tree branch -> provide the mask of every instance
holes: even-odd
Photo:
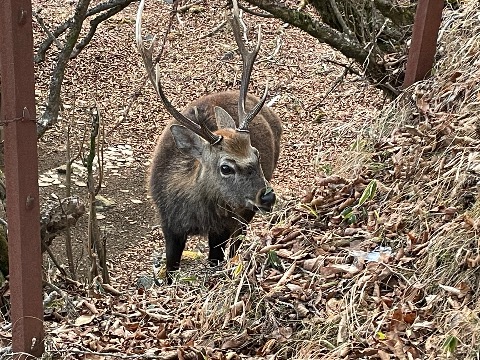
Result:
[[[49,94],[46,109],[37,124],[37,136],[41,137],[45,132],[49,128],[57,121],[61,101],[60,96],[60,92],[64,77],[65,69],[78,38],[91,0],[79,0],[76,7],[69,33],[68,33],[64,47],[60,53],[55,67],[53,71],[49,87]]]
[[[306,13],[275,4],[272,0],[245,0],[249,3],[258,7],[263,10],[288,23],[303,30],[320,41],[325,43],[340,51],[346,56],[352,58],[359,63],[363,63],[370,58],[369,52],[354,38],[342,33],[315,19]],[[375,63],[371,61],[369,63]]]
[[[413,24],[414,20],[416,4],[414,2],[408,6],[401,6],[396,3],[393,3],[389,0],[374,0],[375,7],[379,10],[382,15],[392,20],[393,23],[399,26],[409,26]]]
[[[246,7],[239,3],[238,2],[238,7],[245,12],[255,16],[266,18],[273,18],[274,16],[272,14],[264,13],[257,12]]]
[[[48,38],[49,39],[56,44],[57,47],[60,51],[63,47],[63,45],[48,28],[45,24],[43,19],[40,15],[40,13],[42,9],[37,10],[39,11],[32,11],[32,13],[40,26],[45,33],[47,34]]]
[[[113,16],[122,10],[133,2],[138,0],[122,0],[122,3],[110,8],[106,11],[92,20],[90,22],[90,28],[88,34],[80,41],[78,43],[72,53],[70,58],[72,59],[76,57],[92,39],[96,31],[99,24],[104,21]]]
[[[46,52],[50,47],[55,40],[61,35],[71,26],[73,21],[73,16],[56,27],[51,33],[54,37],[48,36],[39,46],[37,52],[35,55],[34,60],[37,63],[44,61]],[[109,0],[93,7],[87,11],[85,17],[89,17],[97,14],[103,11],[108,10],[114,8],[118,6],[123,6],[119,11],[127,6],[133,2],[137,2],[139,0]],[[74,55],[77,56],[80,51]],[[112,14],[112,15],[116,14],[118,11]]]
[[[320,41],[329,45],[340,52],[347,57],[352,59],[362,66],[368,79],[378,88],[382,90],[388,95],[394,97],[398,94],[391,90],[396,88],[388,83],[390,77],[383,64],[383,54],[379,52],[377,47],[366,46],[367,44],[360,43],[354,34],[350,32],[346,33],[341,32],[342,26],[340,25],[333,27],[316,19],[307,13],[289,8],[279,4],[273,0],[244,0],[271,14],[287,23],[299,28]],[[338,22],[337,16],[333,16],[332,21]]]
[[[46,52],[54,41],[60,43],[60,41],[56,38],[69,28],[69,31],[64,44],[59,54],[55,68],[52,73],[47,104],[46,109],[38,123],[37,128],[37,134],[40,138],[57,120],[61,101],[60,96],[60,92],[64,76],[65,69],[69,60],[76,57],[89,43],[93,37],[100,23],[120,12],[126,7],[137,0],[109,0],[88,9],[91,0],[80,0],[77,5],[73,17],[60,24],[52,33],[45,30],[49,36],[40,45],[35,58],[36,63],[44,60]],[[78,41],[83,24],[86,18],[101,13],[90,21],[90,28],[87,34],[79,41]]]
[[[342,29],[343,33],[347,34],[348,36],[353,37],[354,35],[343,19],[342,15],[337,5],[335,0],[329,0],[331,7],[336,18]]]
[[[40,44],[36,53],[34,56],[34,61],[35,63],[39,63],[45,60],[46,51],[48,50],[53,42],[57,40],[58,42],[57,38],[71,26],[72,20],[73,19],[69,19],[63,23],[56,28],[53,32],[51,32],[52,36],[47,36],[47,38]]]

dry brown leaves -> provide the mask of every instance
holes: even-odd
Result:
[[[285,70],[281,77],[274,73],[275,66],[265,53],[262,71],[279,81],[272,84],[272,92],[282,94],[277,106],[285,122],[284,162],[279,165],[277,180],[286,198],[273,216],[254,223],[237,256],[216,272],[189,271],[185,263],[176,285],[158,287],[149,279],[137,286],[138,273],[149,266],[154,231],[150,238],[137,239],[129,252],[119,256],[112,265],[117,271],[113,284],[123,292],[115,297],[99,284],[93,289],[97,297],[86,297],[86,290],[77,284],[64,283],[58,296],[48,290],[46,346],[50,354],[90,359],[106,357],[187,359],[194,358],[230,359],[243,358],[314,359],[436,359],[451,356],[464,359],[476,359],[480,333],[478,284],[480,208],[477,185],[480,173],[479,132],[479,35],[478,4],[468,0],[459,10],[446,12],[442,34],[441,56],[432,79],[408,90],[377,117],[363,109],[353,109],[348,99],[359,95],[358,88],[347,86],[326,111],[317,103],[322,94],[312,84],[293,82],[306,71],[325,74],[327,70],[294,59],[314,56],[310,47],[305,51],[290,46],[281,65]],[[167,68],[171,82],[165,85],[188,99],[207,90],[225,88],[224,78],[235,84],[231,74],[238,64],[215,61],[214,66],[206,60],[200,66],[207,69],[198,79],[189,71]],[[132,107],[132,119],[141,119],[133,133],[156,132],[160,124],[152,113],[142,114],[149,104],[147,97]],[[196,53],[178,42],[171,45],[170,58],[192,51],[192,55],[183,60],[189,69],[195,69]],[[180,39],[195,31],[186,24],[171,35]],[[106,118],[118,120],[119,106],[106,112]],[[203,85],[187,89],[181,85],[192,80]],[[263,81],[254,78],[253,89],[262,88]],[[305,41],[296,32],[290,41]],[[324,120],[327,110],[335,113],[332,119]],[[214,59],[220,59],[226,48],[217,51]],[[79,60],[73,69],[80,71],[84,65]],[[274,24],[272,33],[286,31]],[[367,102],[373,93],[361,92]],[[355,111],[356,122],[350,122],[351,111]],[[109,26],[122,26],[117,18]],[[8,330],[2,330],[3,339],[8,339]],[[362,111],[366,121],[357,120]],[[150,138],[146,147],[154,145]]]

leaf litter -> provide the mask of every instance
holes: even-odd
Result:
[[[440,56],[431,79],[417,83],[363,128],[348,122],[348,111],[344,123],[314,133],[319,152],[309,154],[317,170],[312,173],[300,167],[281,165],[279,171],[280,182],[290,180],[291,190],[285,192],[276,212],[253,223],[236,256],[218,269],[207,267],[205,258],[196,251],[185,254],[180,272],[173,287],[162,284],[162,252],[132,269],[132,264],[145,254],[134,247],[117,257],[118,274],[112,276],[117,289],[96,282],[94,286],[96,296],[88,297],[84,284],[70,282],[51,273],[48,281],[62,284],[58,296],[46,305],[46,348],[52,356],[79,358],[97,358],[230,359],[250,358],[281,359],[355,359],[362,358],[435,359],[451,357],[474,360],[478,354],[479,320],[478,267],[480,260],[478,237],[480,206],[478,202],[478,179],[480,175],[479,68],[480,25],[477,1],[465,1],[458,10],[445,10],[441,33]],[[310,140],[292,140],[292,123],[286,121],[286,156],[303,149]],[[307,116],[305,104],[294,101],[293,109]],[[300,185],[297,174],[304,174],[310,186]],[[9,332],[1,329],[2,342],[8,344]],[[153,228],[151,239],[159,237],[159,228]],[[145,264],[153,263],[155,278]],[[355,126],[356,137],[345,136]],[[149,237],[138,243],[149,247]]]

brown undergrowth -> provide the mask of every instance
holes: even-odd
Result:
[[[439,55],[432,78],[408,89],[373,121],[354,129],[359,124],[346,121],[335,128],[326,128],[316,133],[320,147],[313,166],[318,168],[302,198],[290,196],[281,201],[276,212],[253,223],[237,255],[220,269],[209,269],[193,251],[182,262],[182,269],[174,286],[156,285],[149,274],[138,278],[146,260],[133,270],[129,262],[130,281],[118,294],[99,286],[95,288],[98,297],[88,298],[81,284],[66,283],[47,308],[47,356],[54,358],[77,358],[238,359],[242,358],[289,359],[477,359],[480,351],[478,340],[480,333],[478,277],[480,209],[478,186],[480,171],[480,85],[480,26],[478,1],[465,1],[458,10],[445,11],[441,33]],[[120,255],[114,264],[120,268],[129,256],[138,261],[141,247],[152,246],[140,240],[129,254]],[[331,140],[335,135],[340,139],[353,132],[357,134],[348,148]],[[150,237],[157,238],[159,231],[155,228]],[[291,147],[303,145],[291,140]],[[287,179],[287,172],[282,171],[281,178]],[[156,271],[161,266],[154,261]]]
[[[459,10],[445,13],[441,35],[440,56],[431,79],[416,84],[384,110],[376,123],[360,130],[349,151],[341,151],[299,203],[287,204],[270,220],[271,230],[246,241],[239,255],[207,282],[208,292],[198,296],[189,309],[197,330],[195,344],[269,358],[296,358],[347,359],[368,358],[431,359],[448,358],[476,359],[479,355],[478,338],[480,334],[478,272],[480,259],[478,235],[479,219],[478,183],[480,174],[479,69],[480,24],[478,2],[470,1]],[[333,158],[328,151],[318,156],[317,163],[325,165],[324,159]]]

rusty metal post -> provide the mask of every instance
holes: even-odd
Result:
[[[408,56],[406,71],[403,86],[405,88],[417,81],[421,80],[429,76],[433,65],[436,51],[438,31],[440,27],[442,12],[444,5],[444,0],[419,0],[416,11],[411,44]]]
[[[37,138],[35,115],[32,16],[31,0],[0,0],[0,63],[2,94],[1,119],[4,124],[5,136],[5,173],[6,179],[8,228],[12,334],[12,347],[16,358],[26,358],[28,354],[41,357],[44,348],[43,337],[44,333],[43,324],[42,283],[38,178]]]

